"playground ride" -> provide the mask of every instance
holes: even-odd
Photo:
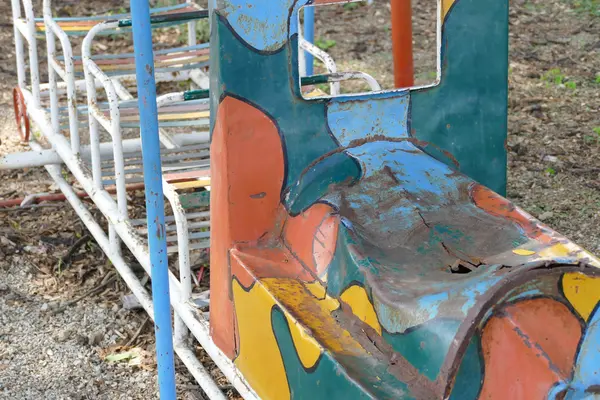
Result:
[[[132,0],[132,15],[70,19],[53,18],[49,0],[44,0],[43,19],[36,19],[31,0],[13,0],[19,83],[15,91],[15,108],[22,136],[34,151],[2,158],[3,169],[44,165],[147,312],[155,318],[161,397],[174,398],[170,343],[210,398],[225,398],[193,352],[189,342],[196,339],[244,398],[413,399],[576,399],[600,396],[600,260],[502,198],[506,186],[507,39],[507,1],[443,0],[440,4],[438,78],[436,85],[381,92],[375,79],[361,72],[336,72],[334,60],[304,39],[298,14],[309,1],[215,0],[209,13],[190,4],[150,11],[145,0]],[[208,293],[193,293],[190,253],[210,248],[210,301],[208,314],[199,305]],[[188,46],[153,51],[149,29],[171,24],[189,24]],[[99,34],[128,32],[133,25],[135,54],[92,54],[92,43]],[[61,170],[62,163],[106,218],[107,230],[95,220]],[[145,188],[147,218],[130,218],[126,191]],[[123,243],[152,277],[152,296],[121,256]],[[364,78],[373,91],[356,95],[340,95],[339,81]],[[193,24],[201,18],[211,18],[211,45],[195,42]],[[48,50],[48,83],[41,83],[36,42],[41,36]],[[157,93],[154,81],[188,81],[192,87],[186,92]],[[317,57],[328,67],[327,75],[308,75],[304,58]],[[74,56],[71,43],[83,34],[81,57]],[[329,94],[309,86],[317,83],[330,83]],[[179,260],[172,270],[167,271],[167,254]],[[174,313],[174,332],[171,338],[171,306]],[[132,93],[137,82],[138,108]],[[166,218],[162,194],[169,201]],[[55,39],[59,39],[62,55],[57,54]]]

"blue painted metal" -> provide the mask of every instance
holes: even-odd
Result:
[[[167,254],[163,191],[162,186],[160,146],[158,132],[158,114],[156,102],[156,84],[155,80],[149,5],[147,0],[130,0],[133,23],[133,33],[140,119],[147,218],[148,230],[148,244],[150,253],[156,344],[160,398],[164,400],[176,399],[174,365]]]
[[[315,7],[306,7],[304,10],[304,36],[307,41],[314,44],[314,25]],[[313,56],[309,53],[305,51],[306,69],[306,73],[308,76],[313,75]]]

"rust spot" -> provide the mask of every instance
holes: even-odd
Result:
[[[255,199],[261,199],[265,197],[266,196],[266,192],[261,192],[259,193],[250,195],[250,198]]]
[[[459,168],[459,163],[458,161],[449,151],[441,149],[444,155],[450,159],[457,169]]]
[[[400,182],[391,169],[388,165],[387,165],[383,167],[383,171],[397,184],[400,184]]]

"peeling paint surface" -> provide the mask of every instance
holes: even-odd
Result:
[[[455,69],[476,64],[487,49],[483,36],[501,44],[507,27],[497,27],[498,11],[506,8],[506,2],[444,1],[445,69],[440,86],[413,92],[402,91],[343,97],[303,99],[299,91],[296,15],[303,2],[222,0],[212,15],[211,51],[212,169],[211,219],[218,222],[211,234],[211,330],[216,343],[236,364],[252,386],[266,399],[494,399],[541,400],[555,394],[568,397],[594,389],[600,374],[597,283],[600,278],[600,261],[481,183],[502,192],[505,177],[504,152],[495,147],[506,128],[501,122],[491,128],[488,143],[482,126],[473,126],[473,121],[500,122],[505,114],[500,91],[494,95],[487,92],[506,83],[494,67],[489,81],[465,73],[458,78]],[[435,129],[424,135],[423,130],[442,122],[461,132],[455,136]]]

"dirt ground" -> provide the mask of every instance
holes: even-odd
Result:
[[[0,209],[0,399],[156,399],[155,369],[151,361],[138,366],[108,362],[104,357],[118,345],[140,348],[150,358],[153,348],[153,333],[142,312],[123,310],[120,297],[128,291],[119,280],[107,282],[112,273],[107,261],[70,208],[63,202],[25,209]],[[600,61],[600,3],[596,0],[511,0],[510,25],[508,197],[524,209],[593,252],[600,254]],[[392,83],[389,26],[389,5],[387,1],[376,0],[373,4],[319,11],[316,24],[316,42],[333,56],[342,70],[360,70],[370,73],[388,88]],[[10,2],[0,1],[0,155],[24,149],[15,135],[10,92],[16,81]],[[421,84],[430,80],[435,69],[434,1],[413,0],[416,11],[413,20],[416,81]],[[0,199],[18,198],[32,193],[57,191],[43,168],[15,171],[0,171]],[[121,7],[122,1],[90,0],[85,2],[54,0],[58,15],[72,15],[84,9],[100,12]],[[184,398],[202,398],[191,377],[178,366],[179,397]],[[83,295],[83,299],[58,314],[55,309],[65,302]]]

